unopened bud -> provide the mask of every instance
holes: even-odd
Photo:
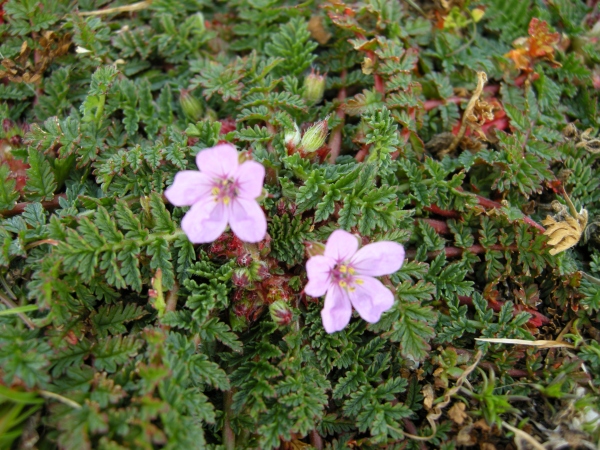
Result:
[[[305,242],[305,251],[309,258],[314,256],[323,255],[325,251],[325,245],[321,243],[317,242],[307,242],[309,241]]]
[[[241,268],[234,270],[234,271],[232,275],[232,282],[235,286],[240,287],[246,287],[250,285],[250,278],[248,274],[248,270],[245,268]]]
[[[316,104],[322,101],[325,90],[326,80],[326,75],[320,75],[318,71],[316,72],[312,71],[305,79],[304,83],[305,91],[304,97],[308,102]]]
[[[192,16],[188,19],[193,25],[192,32],[193,32],[198,35],[199,35],[203,34],[206,30],[205,20],[203,15],[200,11]]]
[[[293,312],[289,306],[286,302],[282,300],[278,300],[273,303],[269,306],[269,310],[271,318],[277,326],[282,327],[289,325],[293,319]]]
[[[180,92],[180,104],[185,115],[189,119],[193,121],[197,121],[201,119],[203,114],[203,109],[202,105],[199,100],[189,93],[189,91],[182,89]]]
[[[307,130],[302,138],[301,143],[301,148],[307,153],[311,153],[316,151],[322,147],[325,142],[328,132],[328,123],[327,119],[314,123],[308,130]]]
[[[294,129],[289,129],[285,131],[284,137],[284,141],[287,147],[297,147],[300,142],[301,138],[301,134],[297,124],[294,123]]]

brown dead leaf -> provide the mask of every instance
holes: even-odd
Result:
[[[313,15],[310,19],[308,25],[308,30],[310,33],[312,38],[316,40],[319,44],[323,45],[327,43],[331,38],[332,34],[327,31],[324,24],[322,16],[318,15]]]
[[[550,238],[547,244],[553,247],[549,252],[551,255],[555,255],[572,247],[578,243],[587,224],[588,218],[588,211],[582,208],[575,218],[566,212],[564,221],[558,221],[550,216],[541,221],[547,228],[544,234]]]
[[[480,419],[473,424],[474,427],[479,429],[482,431],[487,433],[491,431],[491,428],[484,419]]]
[[[54,58],[64,55],[68,52],[71,44],[71,36],[67,34],[58,37],[53,31],[45,31],[37,42],[40,48],[36,50],[33,64],[29,58],[32,50],[25,40],[21,46],[19,56],[13,60],[9,59],[4,59],[1,63],[5,70],[0,70],[0,78],[7,78],[12,82],[38,83],[41,81],[43,74]]]
[[[583,147],[591,153],[600,153],[600,139],[599,139],[592,135],[594,129],[590,128],[583,132],[580,136],[580,142],[576,144],[576,147]]]
[[[496,448],[494,444],[485,442],[487,443],[480,443],[480,450],[496,450]]]
[[[450,408],[448,412],[448,416],[458,425],[462,425],[467,417],[467,414],[465,413],[466,405],[461,402],[457,402]]]
[[[473,425],[469,425],[460,429],[456,437],[456,441],[459,446],[472,446],[476,444],[478,440],[477,434],[473,429]]]
[[[361,65],[362,69],[362,71],[365,75],[369,75],[373,73],[374,67],[374,60],[368,57],[364,57],[364,59]]]
[[[496,105],[492,104],[480,99],[478,99],[473,108],[465,114],[465,119],[472,131],[478,135],[483,140],[487,140],[485,133],[480,128],[487,122],[495,119],[494,110],[497,109]]]
[[[433,387],[429,384],[426,384],[422,390],[422,391],[424,398],[424,406],[427,410],[431,410],[434,400],[435,396]]]

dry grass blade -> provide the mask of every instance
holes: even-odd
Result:
[[[518,448],[520,449],[524,448],[521,441],[525,441],[532,446],[535,450],[546,450],[546,447],[540,443],[527,433],[503,421],[502,426],[513,432],[515,435],[515,442]]]
[[[575,348],[573,345],[562,341],[552,340],[540,340],[532,341],[520,339],[496,338],[477,338],[474,340],[485,342],[505,344],[524,345],[528,346],[532,346],[540,348]]]
[[[94,16],[110,14],[116,14],[132,12],[139,11],[147,8],[151,5],[151,0],[145,0],[140,2],[129,5],[127,5],[116,7],[99,10],[83,12],[78,13],[81,16]]]

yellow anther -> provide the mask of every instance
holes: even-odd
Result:
[[[220,188],[216,187],[214,187],[211,192],[212,192],[213,195],[218,195],[220,192]]]
[[[231,199],[229,198],[231,197],[226,196],[224,197],[223,198],[223,202],[226,206],[227,205],[229,204]]]
[[[355,283],[359,285],[362,285],[364,282],[365,281],[359,278],[358,278],[354,280]]]
[[[340,273],[347,273],[348,269],[349,268],[345,265],[340,265],[339,270]]]
[[[339,286],[342,288],[346,288],[347,284],[345,281],[339,281]]]
[[[351,267],[350,268],[349,266],[348,271],[351,275],[354,275],[355,271],[355,269]]]
[[[353,292],[357,289],[356,288],[352,286],[347,289],[351,292]]]

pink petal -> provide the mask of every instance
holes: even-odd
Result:
[[[243,198],[254,199],[260,196],[262,191],[265,173],[265,169],[263,165],[254,161],[246,161],[239,167],[235,176],[237,183],[239,196]]]
[[[330,274],[336,263],[332,258],[320,255],[312,256],[307,262],[306,267],[307,274],[309,281],[305,287],[304,292],[308,295],[314,297],[320,297],[326,293],[331,283]]]
[[[238,168],[238,151],[230,144],[221,144],[214,147],[202,150],[196,155],[196,163],[201,172],[205,173],[212,177],[232,177]]]
[[[259,242],[264,239],[266,235],[267,225],[266,218],[264,213],[259,205],[255,200],[251,200],[238,197],[231,202],[229,222],[232,230],[238,238],[245,242],[254,243]]]
[[[394,297],[391,291],[387,288],[378,280],[368,276],[357,278],[362,281],[362,285],[355,284],[356,289],[348,294],[352,304],[362,318],[366,321],[372,323],[378,322],[382,313],[390,309],[393,305],[394,301]]]
[[[192,243],[207,243],[215,241],[226,229],[228,218],[228,211],[222,203],[217,203],[211,197],[194,204],[184,217],[181,224],[182,228]]]
[[[351,263],[358,275],[379,276],[395,273],[402,266],[405,256],[405,252],[403,246],[397,243],[389,241],[381,241],[364,246],[353,256]]]
[[[213,185],[211,178],[205,174],[197,171],[181,171],[176,174],[172,185],[164,193],[169,202],[176,206],[190,206],[197,202],[203,198],[209,196]]]
[[[325,300],[324,307],[321,312],[324,329],[329,333],[333,333],[337,331],[341,331],[349,323],[352,313],[352,309],[351,304],[346,292],[341,289],[336,285],[333,285],[327,292]]]
[[[359,244],[357,238],[353,235],[343,230],[335,230],[330,236],[327,241],[324,255],[334,259],[337,262],[348,260],[356,253]]]

